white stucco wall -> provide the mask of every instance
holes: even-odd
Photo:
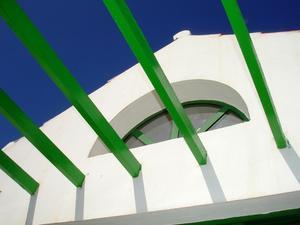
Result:
[[[248,107],[250,121],[237,125],[199,134],[207,150],[209,158],[208,165],[200,167],[182,138],[176,139],[132,149],[133,153],[142,164],[142,172],[139,178],[132,179],[112,154],[107,154],[88,158],[89,153],[97,138],[95,134],[73,107],[70,108],[44,124],[41,128],[59,148],[87,175],[83,189],[77,189],[24,138],[3,148],[5,152],[41,184],[37,194],[32,197],[0,170],[0,224],[11,225],[28,224],[47,224],[85,220],[82,224],[172,224],[263,213],[293,208],[300,208],[300,140],[299,136],[300,124],[299,120],[300,102],[298,98],[300,94],[300,31],[267,34],[255,33],[251,35],[275,104],[284,132],[293,147],[283,150],[277,149],[257,94],[235,38],[231,35],[196,35],[181,37],[156,53],[160,63],[171,83],[187,80],[199,79],[217,81],[228,85],[239,93]],[[140,66],[136,65],[113,79],[108,83],[90,95],[92,99],[107,119],[111,120],[129,104],[153,90],[152,86]],[[126,220],[116,218],[110,222],[103,218],[127,215]],[[187,209],[189,213],[168,213]]]

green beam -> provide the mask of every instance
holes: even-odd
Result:
[[[104,0],[104,3],[109,11],[124,37],[144,70],[159,96],[169,113],[179,129],[199,164],[205,164],[207,155],[206,151],[182,106],[163,71],[138,25],[131,13],[124,0]]]
[[[75,186],[80,187],[84,180],[85,176],[58,148],[31,120],[16,104],[1,88],[0,91],[0,112],[32,143],[48,160],[70,180]]]
[[[287,147],[287,141],[284,134],[272,100],[272,98],[269,90],[261,67],[248,31],[238,4],[236,0],[221,0],[232,28],[235,34],[242,52],[247,65],[250,72],[261,102],[263,107],[275,140],[278,148],[283,148]]]
[[[31,195],[33,195],[36,191],[39,186],[39,184],[19,166],[9,157],[4,153],[2,149],[0,149],[0,168],[9,176]]]
[[[0,3],[0,13],[11,28],[29,50],[33,56],[52,80],[64,94],[104,143],[111,151],[120,162],[133,177],[138,176],[141,166],[140,164],[129,150],[127,146],[108,122],[71,74],[61,61],[53,50],[36,28],[20,7],[15,0],[2,0]]]
[[[205,132],[206,131],[211,127],[218,121],[223,117],[228,110],[228,108],[229,107],[225,106],[223,107],[217,112],[207,119],[201,127],[202,128],[197,129],[197,133],[201,132]]]
[[[154,143],[152,139],[151,141],[151,138],[147,137],[144,133],[139,130],[135,129],[132,133],[132,135],[144,144],[147,145],[152,144]]]

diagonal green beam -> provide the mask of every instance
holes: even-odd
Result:
[[[255,86],[271,129],[277,146],[279,148],[283,148],[287,147],[287,141],[284,134],[269,90],[261,67],[254,46],[252,42],[241,12],[236,0],[221,0],[232,28],[235,34],[242,52],[247,65],[252,77]]]
[[[127,146],[108,122],[68,70],[63,64],[56,54],[37,29],[20,7],[15,0],[0,0],[0,14],[24,44],[52,80],[64,94],[99,137],[131,175],[134,177],[138,176],[141,166],[140,164],[129,150]]]
[[[152,144],[155,142],[152,139],[147,136],[142,132],[139,130],[135,129],[132,133],[132,135],[144,144],[147,145]]]
[[[29,175],[9,157],[4,153],[2,149],[0,149],[0,169],[1,169],[24,189],[30,194],[33,195],[36,191],[39,186],[38,182],[36,181]]]
[[[58,148],[31,120],[16,104],[1,88],[0,91],[0,112],[32,143],[48,160],[70,180],[75,186],[80,187],[85,177],[84,175]]]
[[[131,13],[124,0],[104,0],[104,3],[109,11],[124,37],[144,70],[159,96],[169,113],[179,129],[193,154],[199,164],[205,164],[207,155],[206,151],[182,106],[175,93],[153,53],[150,47],[138,25]]]
[[[205,132],[206,131],[211,127],[218,121],[223,117],[228,110],[229,109],[228,106],[225,106],[223,107],[217,112],[207,119],[201,127],[197,129],[197,133],[201,132]]]

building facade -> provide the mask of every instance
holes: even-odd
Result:
[[[45,123],[41,129],[85,175],[85,180],[82,186],[77,188],[43,157],[25,137],[4,146],[4,152],[40,183],[37,192],[31,196],[8,176],[0,170],[0,224],[6,225],[33,224],[106,224],[132,225],[137,224],[161,225],[168,224],[269,224],[284,221],[280,224],[295,224],[299,217],[300,199],[300,140],[299,135],[300,125],[299,118],[300,104],[298,99],[300,95],[300,31],[273,33],[252,33],[251,37],[254,44],[284,132],[289,142],[289,147],[282,149],[277,148],[260,100],[237,42],[234,35],[191,35],[187,32],[177,35],[174,41],[157,52],[155,54],[168,79],[185,109],[207,151],[208,161],[206,165],[199,166],[140,65],[135,65],[89,95],[92,100],[112,126],[123,139],[142,166],[139,176],[132,178],[74,108],[70,108]],[[206,121],[215,116],[219,117],[212,125],[202,128]]]

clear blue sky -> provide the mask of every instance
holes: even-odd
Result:
[[[136,61],[116,27],[101,0],[20,0],[18,1],[69,69],[88,93],[100,87],[113,77],[136,63]],[[0,19],[0,85],[23,109],[39,126],[71,105],[49,79],[1,18]],[[155,52],[172,41],[172,35],[184,29],[189,29],[194,34],[232,33],[220,1],[219,0],[127,0],[128,4]],[[251,32],[268,32],[300,29],[300,0],[239,0],[240,5],[248,26]],[[0,148],[7,143],[20,137],[19,132],[0,114]]]

